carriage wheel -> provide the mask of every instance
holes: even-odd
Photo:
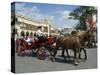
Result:
[[[79,58],[82,59],[87,60],[87,54],[85,49],[83,48],[80,49],[80,54]]]
[[[20,55],[21,53],[21,46],[19,45],[17,50],[17,54]]]
[[[46,58],[46,53],[44,49],[46,48],[40,47],[37,51],[36,56],[37,54],[37,58],[41,60],[45,60]]]
[[[17,51],[18,56],[24,56],[25,55],[25,51],[23,47],[19,45],[18,48],[18,53]]]

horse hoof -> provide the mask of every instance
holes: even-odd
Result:
[[[78,66],[78,62],[74,62],[76,63],[73,65]]]
[[[75,66],[78,66],[78,64],[75,64]]]

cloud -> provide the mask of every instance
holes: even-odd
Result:
[[[28,6],[26,5],[28,4],[22,3],[16,3],[16,13],[20,15],[26,16],[34,20],[38,20],[38,21],[46,19],[50,21],[53,21],[54,17],[54,16],[51,15],[47,13],[48,14],[41,13],[40,9],[36,6],[34,6],[34,5],[30,7]]]
[[[15,9],[18,11],[24,11],[25,10],[24,6],[25,8],[25,4],[23,3],[16,3],[15,5]]]
[[[30,12],[37,13],[39,13],[40,12],[37,6],[33,6],[31,9],[30,7],[28,11]]]
[[[15,7],[16,6],[15,10],[16,8],[16,13],[20,15],[26,16],[33,19],[41,19],[43,17],[41,13],[40,12],[40,11],[37,6],[32,6],[30,7],[28,6],[24,3],[16,3]]]
[[[72,16],[69,15],[71,11],[65,10],[60,10],[58,11],[58,10],[53,13],[60,15],[59,16],[61,17],[59,18],[65,20],[70,19],[68,18]]]
[[[67,12],[63,11],[65,12],[61,12],[63,13],[57,18],[55,22],[58,22],[56,23],[57,25],[57,27],[61,28],[59,29],[64,28],[72,28],[76,26],[78,22],[78,20],[70,19],[69,20],[70,15],[69,17],[69,12],[65,11]],[[57,20],[58,20],[59,21],[57,21]]]
[[[69,19],[70,15],[69,17],[70,11],[66,11],[68,10],[62,12],[62,17],[64,20]]]
[[[64,28],[68,28],[66,27],[70,28],[75,27],[77,25],[78,21],[79,20],[70,19],[68,18],[72,16],[69,15],[71,11],[67,10],[62,10],[58,11],[58,10],[55,12],[58,16],[57,21],[58,19],[58,23],[55,23],[59,25],[57,27],[61,28],[59,29]]]
[[[32,14],[33,13],[39,13],[39,11],[38,7],[35,6],[31,7],[26,7],[25,4],[16,4],[16,11],[20,13],[20,12],[27,13],[31,14],[30,13]]]

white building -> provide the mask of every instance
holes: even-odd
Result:
[[[71,34],[72,31],[76,31],[76,29],[74,28],[65,28],[62,30],[63,34]]]
[[[31,19],[21,15],[16,15],[15,25],[12,26],[12,29],[13,29],[14,26],[16,31],[18,35],[18,36],[22,36],[25,35],[23,36],[29,35],[33,35],[37,30],[40,25],[42,28],[42,32],[47,35],[48,35],[49,37],[51,28],[49,27],[51,27],[47,21],[46,20],[43,22],[39,22],[31,20]],[[54,32],[53,34],[56,35],[58,34]],[[13,17],[13,16],[12,15],[12,17]],[[53,30],[54,30],[54,29],[53,28]],[[14,30],[12,30],[12,31],[13,31]]]

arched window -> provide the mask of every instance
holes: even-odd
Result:
[[[26,36],[25,35],[24,31],[21,31],[20,35],[22,36]]]
[[[33,36],[33,32],[31,32],[30,35]]]
[[[27,36],[29,36],[29,32],[27,30],[26,35]]]

